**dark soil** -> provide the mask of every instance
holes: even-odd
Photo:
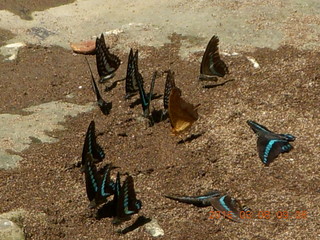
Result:
[[[113,179],[117,170],[130,173],[134,178],[137,197],[144,203],[139,215],[157,219],[165,234],[162,239],[317,239],[320,230],[319,212],[320,198],[319,194],[320,116],[319,112],[320,56],[319,52],[301,51],[286,45],[277,50],[259,49],[252,53],[241,52],[238,56],[222,57],[229,67],[230,73],[224,80],[235,79],[222,86],[209,89],[202,88],[206,84],[197,80],[199,72],[199,60],[204,52],[192,55],[188,61],[179,59],[180,36],[174,35],[170,43],[159,49],[139,46],[140,55],[139,66],[148,90],[153,71],[173,70],[176,74],[176,84],[182,91],[184,99],[194,104],[200,103],[199,112],[200,117],[188,131],[178,136],[172,135],[169,120],[163,121],[149,128],[143,119],[141,106],[129,107],[139,96],[129,101],[124,100],[124,82],[119,82],[115,88],[103,94],[104,99],[113,102],[113,107],[109,116],[103,115],[98,107],[93,111],[68,120],[65,126],[67,130],[48,134],[59,139],[57,143],[51,144],[35,143],[20,155],[24,158],[19,168],[0,172],[1,212],[22,208],[30,212],[23,221],[28,239],[144,239],[152,238],[142,229],[119,236],[108,218],[96,220],[89,209],[83,176],[74,164],[80,160],[85,133],[91,120],[95,120],[98,140],[107,154],[102,165],[111,162],[120,168],[112,171]],[[71,51],[55,47],[49,48],[30,46],[21,51],[16,62],[0,62],[1,80],[1,113],[16,112],[26,107],[55,100],[62,100],[82,104],[95,100],[88,69],[83,55],[73,55]],[[227,219],[209,220],[211,207],[201,208],[176,202],[162,197],[167,194],[195,195],[204,193],[216,188],[238,199],[253,210],[255,218],[238,224]],[[292,152],[280,155],[268,168],[263,165],[256,152],[256,137],[245,121],[250,119],[258,122],[278,133],[290,133],[297,137]],[[123,62],[112,81],[125,77],[128,49],[117,52]],[[165,74],[156,80],[155,93],[162,94],[164,89]],[[200,133],[204,134],[190,142],[178,144],[181,139]],[[271,219],[258,219],[258,211],[271,211]],[[291,219],[276,219],[277,211],[288,211]],[[255,69],[245,56],[254,57],[260,65],[261,69]],[[162,98],[152,101],[154,110],[162,110]],[[296,219],[296,211],[307,211],[307,219]],[[96,73],[94,56],[89,56],[89,61]],[[41,221],[36,216],[41,212],[48,216]],[[101,90],[110,83],[99,85]],[[125,222],[122,227],[128,226],[131,222]],[[71,93],[74,98],[65,98]]]

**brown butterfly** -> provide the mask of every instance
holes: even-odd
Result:
[[[176,134],[186,129],[192,125],[198,118],[197,108],[201,105],[200,104],[196,106],[192,104],[187,102],[183,99],[181,97],[181,91],[178,87],[173,87],[171,90],[169,98],[168,111],[171,124],[173,133]]]
[[[209,42],[204,53],[201,64],[200,70],[200,74],[199,79],[202,80],[216,80],[218,79],[214,76],[224,77],[226,75],[225,74],[229,73],[227,65],[220,59],[219,51],[218,46],[219,42],[219,38],[218,37],[214,35]]]

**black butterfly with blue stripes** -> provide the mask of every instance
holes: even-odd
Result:
[[[139,77],[139,74],[135,74],[140,71],[138,71],[138,49],[133,56],[133,51],[131,47],[128,58],[128,62],[126,78],[126,82],[125,86],[126,94],[125,98],[128,99],[132,97],[133,95],[139,91],[138,82],[136,77]]]
[[[216,80],[218,79],[214,76],[223,77],[225,76],[225,74],[229,73],[227,65],[224,62],[220,57],[219,52],[218,46],[219,42],[219,38],[218,37],[214,35],[209,42],[204,53],[201,64],[200,69],[200,73],[199,80]]]
[[[90,73],[91,73],[91,77],[92,81],[91,80],[92,86],[92,88],[96,96],[97,102],[100,109],[104,115],[108,115],[110,112],[112,108],[112,102],[107,102],[102,98],[96,83],[94,77],[89,63],[87,59],[88,58],[85,58],[89,67]]]
[[[113,201],[114,219],[112,223],[117,224],[130,219],[130,216],[134,214],[139,212],[139,211],[142,207],[142,202],[136,198],[136,194],[134,188],[134,182],[132,176],[128,175],[127,176],[121,187],[120,179],[120,175],[118,172],[115,185],[115,192]]]
[[[94,162],[95,161],[91,153],[87,153],[86,156],[84,168],[85,176],[86,188],[87,196],[90,202],[89,208],[93,208],[103,203],[106,203],[108,197],[114,194],[115,190],[115,184],[110,178],[111,165],[109,164],[107,165],[98,172]]]
[[[100,145],[96,142],[95,127],[95,122],[93,121],[91,121],[89,125],[87,130],[83,147],[82,155],[82,159],[81,164],[83,169],[84,168],[88,153],[92,155],[94,164],[95,163],[100,162],[104,159],[105,155],[104,151],[103,150]]]
[[[171,195],[173,196],[168,195],[164,196],[167,198],[178,201],[183,203],[192,204],[199,207],[206,207],[211,205],[211,200],[216,197],[218,197],[221,195],[220,191],[216,190],[213,190],[203,195],[195,196],[183,196]]]
[[[248,119],[247,123],[251,128],[258,136],[257,143],[257,147],[259,155],[260,158],[265,165],[267,165],[271,163],[280,153],[289,152],[294,147],[288,142],[294,141],[296,137],[290,134],[277,134],[271,131],[265,127],[253,121],[249,120]]]
[[[220,214],[231,220],[238,222],[244,221],[243,220],[241,212],[247,212],[252,210],[245,206],[241,206],[241,205],[239,201],[227,195],[221,195],[223,196],[216,197],[211,200],[211,204],[216,210],[220,212]]]
[[[144,88],[143,84],[144,84],[142,75],[138,72],[136,72],[136,77],[138,85],[140,98],[144,117],[150,119],[150,104],[152,99],[155,82],[157,76],[157,72],[156,70],[153,74],[152,81],[151,80],[150,90],[148,94],[146,94]],[[151,120],[153,123],[152,119]]]
[[[96,60],[97,68],[100,78],[99,82],[102,83],[109,79],[113,78],[115,75],[116,70],[119,68],[121,62],[118,56],[115,55],[111,53],[110,54],[109,47],[106,46],[105,39],[103,34],[101,34],[101,36],[96,38]]]

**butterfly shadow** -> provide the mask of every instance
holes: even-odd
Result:
[[[138,228],[141,227],[146,224],[150,222],[151,222],[152,219],[150,218],[148,218],[144,216],[139,216],[134,223],[127,227],[123,229],[117,230],[117,233],[121,234],[125,234],[129,232],[133,231]]]
[[[168,120],[168,114],[166,113],[161,109],[162,110],[157,110],[153,109],[152,113],[151,111],[151,116],[154,122],[155,123],[159,123],[166,120],[167,118]]]
[[[234,79],[229,79],[231,80],[227,80],[221,83],[216,84],[212,84],[204,85],[203,88],[209,89],[225,85],[227,83],[236,80]]]
[[[202,133],[194,134],[193,134],[184,139],[180,140],[177,144],[181,144],[188,143],[202,136],[205,132],[200,132]]]
[[[118,80],[117,80],[113,82],[110,86],[106,86],[105,90],[103,91],[107,92],[110,91],[116,87],[117,87],[118,82],[121,82],[125,80],[125,78],[123,78]]]

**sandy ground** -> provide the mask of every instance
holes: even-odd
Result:
[[[1,43],[21,41],[34,44],[20,50],[17,60],[0,63],[1,79],[1,114],[14,114],[27,115],[22,110],[29,107],[56,101],[79,105],[86,105],[95,100],[90,84],[90,77],[83,55],[75,55],[69,50],[59,47],[48,47],[54,43],[67,47],[69,41],[87,39],[102,32],[118,29],[118,34],[107,34],[107,41],[123,61],[114,80],[124,78],[129,47],[138,48],[140,53],[139,66],[147,86],[155,69],[161,72],[170,69],[176,72],[176,83],[182,90],[184,99],[195,104],[201,103],[199,110],[200,118],[191,129],[179,137],[170,135],[170,123],[166,120],[149,128],[141,118],[141,106],[129,107],[138,97],[124,101],[124,82],[119,82],[113,90],[102,93],[105,99],[114,103],[110,115],[104,116],[96,105],[93,111],[85,112],[61,122],[64,129],[57,130],[49,129],[46,135],[57,140],[53,143],[46,143],[32,134],[30,147],[20,153],[11,149],[8,153],[19,155],[22,159],[18,168],[0,171],[1,212],[22,208],[29,212],[22,221],[28,239],[132,239],[146,239],[151,238],[143,229],[120,236],[115,233],[109,218],[96,220],[93,212],[89,211],[83,176],[74,165],[80,159],[85,132],[91,120],[95,119],[99,141],[107,154],[103,164],[111,162],[123,173],[128,172],[133,175],[138,198],[143,202],[143,208],[139,214],[156,219],[165,232],[164,239],[317,239],[320,227],[319,166],[317,157],[320,153],[319,136],[319,93],[320,75],[318,15],[319,7],[316,1],[293,1],[289,4],[267,1],[263,3],[245,1],[217,3],[219,1],[187,3],[183,2],[142,5],[139,0],[136,5],[126,3],[118,13],[120,3],[111,2],[108,8],[112,20],[101,21],[103,9],[99,9],[93,4],[100,1],[82,1],[32,14],[33,20],[23,20],[7,12],[1,12],[1,16],[7,17],[9,24],[18,23],[0,39]],[[237,224],[226,219],[214,221],[208,219],[211,207],[201,208],[172,201],[162,196],[166,194],[180,194],[193,195],[207,192],[213,189],[219,189],[238,199],[253,210],[256,219]],[[268,167],[263,166],[256,153],[256,138],[245,122],[249,119],[254,120],[279,133],[291,133],[297,137],[292,152],[280,156]],[[221,51],[229,53],[238,52],[235,56],[222,55],[230,71],[224,80],[235,79],[222,86],[210,89],[203,88],[204,83],[198,81],[200,60],[207,42],[214,33],[219,35],[221,42]],[[40,26],[47,31],[56,33],[42,38],[29,32],[31,28]],[[156,81],[155,93],[162,94],[165,79],[164,75]],[[203,134],[190,142],[179,144],[180,140],[199,132]],[[258,211],[271,211],[271,219],[258,219]],[[277,211],[288,211],[291,219],[276,219]],[[162,110],[162,99],[152,101],[154,110]],[[82,6],[96,9],[85,14],[77,9]],[[307,211],[307,217],[302,219],[297,218],[297,211]],[[248,57],[252,57],[260,64],[260,68],[254,68]],[[165,15],[154,14],[150,19],[150,7]],[[68,13],[61,11],[69,7],[77,10]],[[76,31],[75,25],[82,27],[86,31]],[[89,56],[90,64],[94,66],[94,56]],[[161,19],[168,19],[160,26]],[[80,19],[72,15],[82,15]]]

